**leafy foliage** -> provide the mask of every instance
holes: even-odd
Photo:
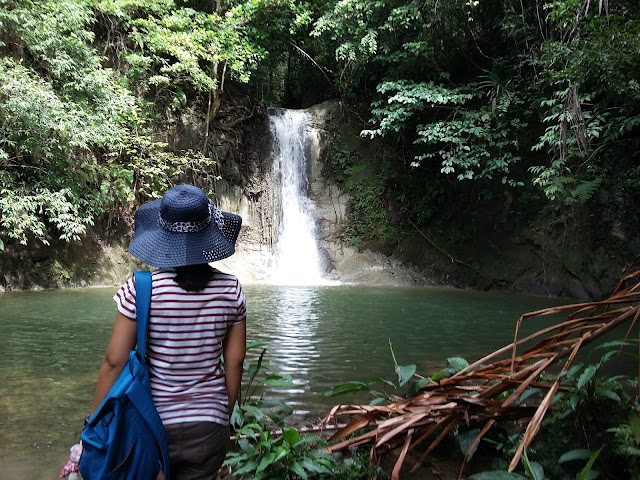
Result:
[[[246,83],[250,75],[250,67],[260,59],[263,53],[247,39],[243,32],[244,19],[241,10],[230,10],[226,15],[208,14],[187,8],[181,8],[159,17],[151,16],[134,20],[131,24],[130,38],[137,48],[128,57],[129,62],[136,67],[136,73],[145,73],[150,87],[158,89],[177,87],[186,84],[203,92],[220,88],[224,75],[211,69],[218,65],[233,78]]]
[[[340,471],[333,456],[322,453],[319,449],[327,443],[319,437],[310,435],[302,437],[296,428],[285,428],[280,438],[275,438],[271,432],[263,430],[258,424],[248,424],[238,431],[238,435],[246,435],[238,440],[239,451],[228,453],[225,463],[233,468],[234,475],[240,475],[249,480],[274,479],[286,478],[292,473],[302,479],[315,478],[349,478],[343,476],[345,472]]]
[[[632,172],[636,167],[637,134],[638,100],[638,6],[632,2],[620,2],[608,9],[589,1],[565,0],[546,4],[542,10],[532,4],[487,2],[408,2],[351,0],[331,3],[315,24],[313,35],[324,38],[335,52],[336,72],[344,97],[356,104],[369,100],[370,123],[361,132],[367,138],[381,137],[398,148],[396,156],[420,171],[424,188],[400,196],[400,211],[412,211],[414,218],[429,219],[440,199],[424,200],[436,175],[488,185],[490,190],[517,189],[529,184],[539,189],[549,201],[576,206],[590,202],[601,188],[612,186],[611,175],[628,178],[620,172]],[[390,161],[394,166],[382,180],[382,189],[398,180],[390,174],[403,170],[397,161]],[[630,190],[635,190],[636,180],[623,180]],[[458,189],[454,184],[446,189],[455,193]],[[415,182],[415,178],[405,178],[402,183]]]
[[[126,123],[136,112],[134,99],[118,84],[113,72],[102,67],[100,58],[89,44],[93,37],[89,28],[92,22],[92,13],[85,2],[25,2],[10,2],[0,10],[0,21],[7,36],[30,52],[29,62],[19,62],[9,57],[0,58],[0,124],[4,125],[0,133],[0,180],[3,196],[0,208],[0,223],[8,236],[25,245],[30,237],[49,243],[51,228],[64,240],[77,240],[109,202],[109,197],[95,190],[108,166],[94,156],[95,151],[121,148],[127,130]],[[48,79],[37,73],[45,69]]]
[[[0,3],[1,48],[0,67],[0,186],[4,194],[0,206],[0,237],[14,239],[23,244],[33,239],[48,243],[54,235],[64,241],[78,240],[102,215],[128,218],[136,202],[157,196],[178,181],[190,181],[207,187],[216,177],[215,160],[196,151],[174,152],[168,150],[166,144],[153,139],[155,108],[141,94],[153,93],[158,104],[168,103],[173,109],[186,107],[185,89],[200,91],[221,90],[225,75],[245,82],[261,53],[245,36],[243,26],[246,21],[242,8],[229,10],[225,15],[209,14],[186,8],[178,8],[171,0],[77,0],[47,1],[15,0]],[[120,56],[117,62],[126,61],[126,75],[107,67],[108,60],[99,54],[97,32],[102,32],[101,21],[108,25],[108,38],[125,38],[116,51],[109,43],[103,50]]]
[[[293,381],[291,376],[271,372],[265,358],[267,349],[263,347],[266,342],[260,341],[247,345],[247,351],[256,350],[260,351],[254,363],[245,362],[242,391],[242,405],[236,405],[232,417],[232,424],[235,428],[237,449],[233,449],[227,453],[225,464],[231,467],[234,475],[253,480],[289,478],[294,475],[299,479],[322,478],[361,479],[368,472],[365,462],[355,461],[347,465],[340,463],[332,456],[322,452],[323,448],[327,446],[327,441],[317,435],[303,435],[298,429],[285,426],[284,415],[290,414],[292,409],[282,401],[265,399],[265,394],[268,390],[291,386]],[[280,432],[275,431],[275,427],[280,427]]]

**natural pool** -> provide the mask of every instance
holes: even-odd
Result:
[[[322,417],[334,402],[350,402],[350,398],[326,399],[321,394],[336,384],[353,380],[368,381],[376,377],[395,379],[389,345],[391,341],[401,364],[416,364],[420,373],[433,373],[443,368],[446,357],[460,356],[473,360],[513,340],[515,322],[522,313],[558,304],[559,299],[450,289],[343,286],[301,287],[247,285],[248,313],[248,341],[269,340],[266,357],[270,371],[292,374],[294,386],[271,393],[286,401],[298,415],[311,419]],[[67,459],[69,447],[78,441],[85,413],[90,409],[98,369],[111,332],[115,309],[112,297],[116,288],[6,293],[0,297],[0,479],[54,479]],[[524,331],[533,331],[552,320],[532,319]]]

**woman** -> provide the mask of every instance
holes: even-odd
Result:
[[[136,211],[134,238],[129,248],[130,253],[147,264],[160,269],[152,272],[152,293],[146,353],[154,402],[165,427],[169,445],[171,480],[213,479],[225,458],[230,416],[240,388],[246,336],[246,310],[244,293],[236,277],[213,269],[208,263],[230,257],[235,251],[235,244],[242,222],[241,217],[218,210],[201,189],[189,185],[179,185],[169,190],[162,198],[143,205]],[[120,289],[114,297],[118,309],[114,328],[99,374],[92,411],[96,410],[126,364],[129,353],[136,345],[136,326],[135,285],[132,277]]]

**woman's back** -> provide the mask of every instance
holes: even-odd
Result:
[[[186,291],[177,284],[175,269],[162,269],[152,273],[152,295],[147,350],[147,361],[150,367],[151,386],[155,404],[165,425],[197,421],[211,421],[223,424],[228,422],[227,399],[224,372],[222,368],[222,342],[229,326],[244,321],[246,317],[246,309],[243,291],[236,277],[214,270],[212,278],[202,291]],[[115,296],[119,311],[130,318],[135,318],[135,287],[131,279]]]

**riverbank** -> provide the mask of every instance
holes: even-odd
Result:
[[[448,245],[440,236],[427,237],[421,233],[400,241],[394,249],[378,244],[379,251],[355,247],[345,242],[324,243],[323,251],[330,267],[325,273],[328,280],[347,285],[418,286],[436,286],[480,290],[487,290],[580,300],[595,300],[607,297],[633,257],[624,262],[622,256],[587,259],[548,238],[541,244],[507,236],[487,235],[481,240]],[[135,270],[148,267],[140,263],[127,252],[128,236],[123,233],[119,240],[107,242],[97,234],[86,235],[80,242],[69,243],[52,240],[50,247],[34,242],[27,247],[17,245],[0,253],[0,292],[72,288],[120,286]],[[244,240],[241,235],[235,255],[215,265],[218,269],[236,274],[243,283],[268,283],[270,271],[275,261],[273,254],[268,248]]]

